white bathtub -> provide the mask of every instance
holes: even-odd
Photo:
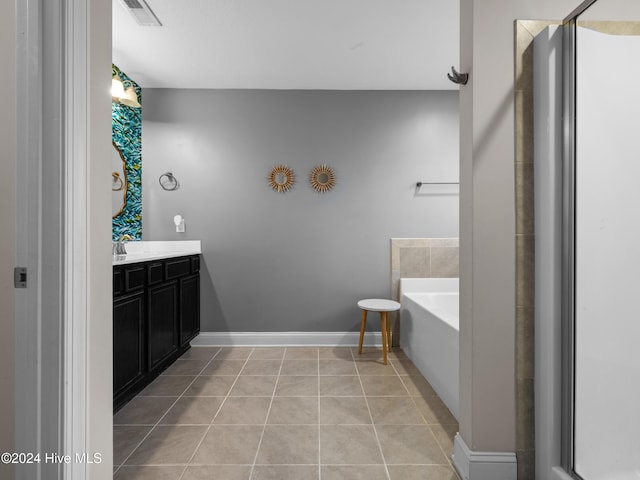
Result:
[[[401,278],[400,283],[401,314],[400,319],[400,346],[433,387],[454,416],[458,419],[459,409],[459,282],[457,278]]]

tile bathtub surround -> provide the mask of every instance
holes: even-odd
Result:
[[[189,480],[211,478],[254,480],[400,479],[425,478],[436,480],[459,480],[450,463],[453,438],[458,429],[456,421],[428,383],[398,348],[389,354],[389,364],[384,366],[380,349],[365,349],[361,356],[353,348],[282,348],[194,347],[114,416],[114,480],[146,479]]]
[[[398,300],[398,287],[400,278],[447,278],[459,276],[459,238],[391,238],[391,296],[392,300]]]
[[[459,238],[391,238],[391,270],[390,279],[392,300],[399,301],[399,288],[400,278],[444,278],[459,277]],[[392,312],[390,316],[393,336],[393,346],[399,346],[399,331],[398,312]]]

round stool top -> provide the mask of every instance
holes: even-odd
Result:
[[[401,306],[398,302],[392,300],[384,299],[366,299],[358,301],[358,307],[364,310],[382,312],[386,311],[386,312],[399,310]]]

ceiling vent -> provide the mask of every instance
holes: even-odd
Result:
[[[143,0],[121,0],[121,2],[126,9],[130,12],[139,25],[144,26],[162,26],[161,23],[145,1]]]

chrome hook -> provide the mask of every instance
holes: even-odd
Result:
[[[452,65],[451,69],[453,75],[449,74],[447,74],[447,78],[448,77],[450,81],[457,84],[466,85],[468,81],[468,76],[470,76],[466,73],[462,74],[456,71],[454,67]]]

